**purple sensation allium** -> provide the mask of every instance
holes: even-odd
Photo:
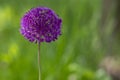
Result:
[[[21,22],[21,27],[20,31],[23,36],[31,42],[39,43],[40,42],[48,42],[55,41],[61,34],[61,27],[62,21],[57,15],[56,13],[55,15],[55,12],[49,8],[45,7],[36,7],[38,8],[33,8],[30,10],[22,17]]]

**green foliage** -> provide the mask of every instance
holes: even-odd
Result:
[[[37,45],[33,43],[31,43],[24,39],[22,35],[19,33],[20,25],[20,20],[23,14],[28,10],[33,7],[40,6],[46,6],[51,8],[62,17],[63,21],[62,32],[62,36],[56,41],[49,44],[47,43],[42,43],[41,46],[41,62],[42,76],[42,80],[110,80],[108,76],[103,72],[97,72],[97,68],[99,64],[100,59],[103,57],[103,51],[100,45],[97,28],[98,23],[100,14],[101,6],[101,0],[21,0],[9,0],[11,1],[5,0],[0,0],[0,80],[38,80],[38,75],[37,54]]]

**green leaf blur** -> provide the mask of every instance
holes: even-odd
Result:
[[[38,74],[37,53],[37,49],[38,51],[37,45],[28,41],[21,35],[19,31],[20,27],[20,20],[24,13],[33,7],[42,6],[50,7],[52,9],[61,17],[63,21],[62,28],[62,34],[58,39],[57,41],[47,44],[49,43],[42,43],[41,46],[41,60],[42,76],[42,80],[110,80],[110,78],[103,70],[99,70],[98,68],[99,66],[99,62],[103,56],[103,50],[100,46],[97,28],[101,10],[101,0],[0,0],[0,80],[38,80]]]

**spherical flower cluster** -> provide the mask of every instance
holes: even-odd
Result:
[[[39,43],[40,42],[48,42],[55,41],[61,34],[61,28],[62,20],[56,15],[54,11],[49,8],[45,7],[36,7],[38,8],[33,8],[30,10],[22,17],[21,22],[21,26],[20,31],[23,36],[31,42]]]

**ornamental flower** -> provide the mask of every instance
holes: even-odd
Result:
[[[43,42],[48,42],[55,41],[61,34],[61,28],[62,20],[56,15],[54,11],[49,8],[45,7],[36,7],[38,8],[33,8],[30,10],[22,17],[21,22],[21,26],[20,31],[23,36],[31,42],[39,43],[38,44],[38,62],[39,76],[39,80],[41,80],[40,62],[40,43]]]
[[[31,42],[39,43],[42,42],[48,42],[55,41],[61,34],[61,26],[62,20],[56,15],[54,11],[49,8],[45,7],[36,7],[38,8],[33,8],[30,10],[22,17],[21,22],[21,27],[20,31],[23,36]]]

